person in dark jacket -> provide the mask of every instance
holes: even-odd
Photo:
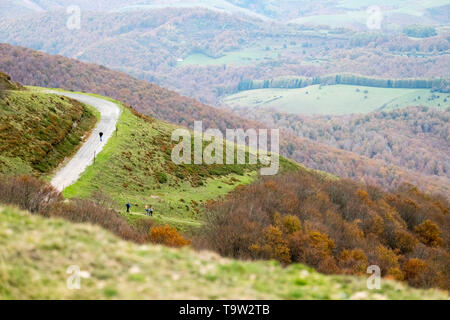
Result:
[[[100,141],[102,141],[103,133],[104,132],[101,132],[99,133]]]
[[[131,204],[129,203],[127,203],[126,206],[127,211],[125,212],[129,213],[130,212]]]

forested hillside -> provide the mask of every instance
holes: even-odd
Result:
[[[329,180],[310,173],[299,171],[299,173],[266,178],[251,185],[238,189],[223,200],[211,205],[208,221],[199,237],[198,244],[217,251],[222,255],[245,259],[276,259],[285,264],[296,262],[305,263],[324,273],[363,274],[369,265],[379,265],[384,276],[406,281],[415,286],[422,287],[436,286],[448,290],[450,286],[449,259],[450,204],[444,199],[423,194],[414,186],[404,185],[389,194],[376,187],[366,186],[343,180]]]
[[[229,112],[219,110],[205,105],[193,99],[184,97],[174,92],[148,82],[136,79],[124,73],[110,70],[102,66],[82,62],[60,56],[49,55],[29,49],[4,44],[0,44],[0,70],[4,70],[16,80],[24,84],[54,88],[64,88],[68,90],[92,92],[110,97],[125,102],[142,113],[153,116],[159,119],[186,126],[193,126],[194,120],[203,119],[205,127],[216,127],[223,129],[230,127],[236,127],[237,123],[247,124],[252,122],[245,122]]]
[[[263,120],[275,126],[289,128],[299,136],[368,157],[429,175],[450,178],[450,156],[448,152],[450,137],[450,108],[443,110],[421,107],[412,107],[404,109],[386,112],[377,112],[364,115],[345,116],[332,118],[326,117],[307,117],[276,112],[271,113],[254,111],[258,115],[255,119]]]

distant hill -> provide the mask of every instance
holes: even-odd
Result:
[[[85,63],[60,56],[54,56],[24,48],[11,46],[6,44],[0,44],[0,70],[5,70],[17,80],[27,85],[33,85],[54,88],[63,88],[69,90],[91,92],[110,97],[125,102],[144,114],[153,116],[159,119],[185,126],[193,126],[194,120],[204,120],[204,125],[224,129],[228,127],[234,127],[238,124],[247,124],[243,127],[249,127],[252,123],[248,121],[243,123],[241,119],[229,112],[220,110],[203,104],[193,99],[182,96],[173,91],[165,89],[159,86],[146,81],[138,80],[124,73],[111,70],[99,65]]]
[[[81,0],[82,17],[79,29],[72,30],[67,27],[68,16],[63,5],[58,10],[38,13],[29,16],[5,18],[0,21],[0,41],[107,66],[112,69],[125,72],[137,78],[147,80],[211,105],[218,105],[218,98],[230,88],[235,89],[242,79],[268,79],[280,76],[317,76],[337,72],[353,72],[370,76],[397,77],[433,77],[448,76],[444,70],[448,70],[448,56],[444,54],[450,48],[445,27],[434,37],[417,40],[396,32],[374,31],[367,29],[364,22],[362,30],[357,31],[340,28],[335,29],[325,26],[308,26],[291,22],[275,14],[275,19],[269,20],[228,10],[212,10],[214,6],[229,1],[202,1],[198,8],[192,5],[193,1],[182,1],[174,3],[168,8],[150,3],[155,1],[141,1],[144,5],[125,11],[115,9],[115,3],[102,5],[110,10],[94,9],[95,5]],[[234,1],[233,9],[257,10],[260,4],[275,11],[281,8],[294,14],[307,15],[308,19],[314,20],[316,16],[324,14],[323,19],[326,24],[328,13],[335,12],[344,18],[355,13],[365,21],[366,13],[357,2],[334,4],[330,1],[309,2],[285,1],[280,5],[275,1]],[[397,10],[386,6],[385,10]],[[367,5],[374,1],[364,1]]]
[[[78,6],[84,11],[106,12],[111,11],[141,11],[167,7],[188,9],[198,7],[234,14],[236,13],[257,16],[262,18],[288,22],[299,22],[320,25],[341,26],[357,28],[361,28],[364,24],[363,20],[367,9],[371,6],[379,6],[391,27],[402,25],[415,21],[420,18],[430,24],[445,23],[449,20],[442,19],[446,12],[448,17],[448,4],[445,0],[431,1],[420,5],[414,0],[403,1],[399,0],[386,2],[373,0],[368,0],[361,2],[350,0],[337,1],[325,0],[310,1],[304,0],[294,1],[288,0],[173,0],[169,2],[161,0],[129,0],[125,2],[118,0],[100,0],[96,1],[76,0],[59,0],[47,1],[25,0],[3,0],[0,6],[3,16],[14,16],[47,11],[63,10],[69,6],[74,5]]]

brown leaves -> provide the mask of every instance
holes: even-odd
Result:
[[[420,241],[426,245],[432,247],[438,247],[443,245],[443,240],[441,237],[441,232],[438,226],[431,221],[427,220],[422,223],[414,228],[414,232],[418,235]]]
[[[316,175],[300,171],[296,173],[277,176],[264,179],[234,192],[226,198],[208,206],[209,217],[201,237],[207,248],[215,250],[225,255],[245,259],[276,259],[283,263],[294,262],[304,263],[326,273],[363,274],[368,265],[379,265],[383,275],[400,280],[407,278],[403,265],[408,259],[422,259],[428,268],[426,274],[414,280],[414,286],[438,286],[446,289],[450,283],[446,258],[448,251],[441,246],[448,242],[444,232],[436,226],[448,231],[450,221],[448,215],[449,204],[445,200],[422,194],[418,189],[414,190],[410,187],[398,190],[394,193],[387,193],[378,188],[368,187],[346,180],[327,180]],[[419,240],[429,246],[421,245]]]
[[[176,247],[181,247],[189,245],[191,242],[178,233],[176,229],[169,226],[168,224],[164,226],[159,226],[151,228],[150,233],[150,240],[154,243],[162,244],[167,246]]]

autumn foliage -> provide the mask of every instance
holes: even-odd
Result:
[[[164,226],[159,226],[153,227],[150,231],[150,240],[154,243],[162,244],[173,247],[182,247],[190,244],[190,241],[186,239],[181,235],[177,231],[175,228],[169,226],[168,224]]]
[[[369,265],[377,265],[381,268],[382,276],[407,281],[413,286],[450,288],[449,252],[450,238],[450,206],[445,198],[426,195],[411,185],[404,185],[390,193],[376,187],[360,185],[349,180],[333,180],[301,169],[298,173],[267,178],[234,192],[227,197],[209,206],[206,224],[195,244],[217,251],[223,255],[245,259],[275,259],[285,264],[300,262],[311,266],[324,273],[365,274]]]

